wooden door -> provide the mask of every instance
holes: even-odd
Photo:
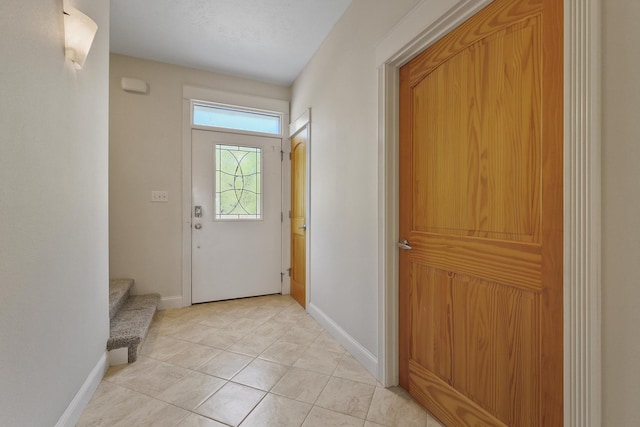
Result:
[[[561,0],[497,0],[408,63],[400,71],[400,239],[407,239],[411,249],[400,250],[400,383],[409,393],[447,426],[558,426],[563,424],[563,22]]]
[[[291,216],[291,295],[302,307],[306,307],[306,186],[306,163],[307,129],[306,127],[292,138],[291,145],[291,201],[292,205]]]

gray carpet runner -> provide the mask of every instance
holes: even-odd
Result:
[[[153,294],[130,296],[130,290],[134,283],[134,279],[110,279],[109,291],[110,336],[107,342],[107,350],[111,350],[128,347],[128,362],[133,364],[137,359],[138,348],[146,335],[160,300],[160,294]]]

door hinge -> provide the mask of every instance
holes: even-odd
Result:
[[[283,222],[284,216],[282,211],[281,214],[281,224]]]
[[[283,283],[284,273],[281,272],[280,274],[281,276],[281,283]]]
[[[291,268],[289,268],[287,269],[288,275],[290,278],[291,276]]]
[[[292,158],[292,154],[293,153],[289,152],[289,160],[293,159]]]
[[[293,217],[292,216],[291,211],[290,209],[289,211],[288,215],[289,213],[289,218]]]
[[[284,159],[284,152],[285,151],[281,150],[281,161],[285,160]]]

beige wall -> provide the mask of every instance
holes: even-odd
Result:
[[[64,58],[64,47],[62,1],[22,0],[3,0],[0,9],[0,222],[0,426],[54,426],[103,356],[108,335],[108,98],[109,0],[76,0],[71,2],[97,22],[99,29],[84,68],[77,71]]]
[[[290,96],[290,88],[119,55],[111,55],[110,96],[110,131],[109,164],[110,204],[110,277],[130,277],[136,280],[135,293],[158,292],[163,298],[182,296],[182,143],[182,97],[183,83],[226,91],[287,100]],[[132,77],[146,80],[151,90],[145,95],[124,92],[120,87],[121,77]],[[166,190],[169,194],[169,203],[150,203],[151,190]]]
[[[640,259],[640,82],[639,78],[640,62],[640,1],[603,1],[603,138],[602,142],[603,176],[603,290],[602,294],[603,316],[603,426],[640,426],[640,277],[638,270]]]
[[[377,357],[378,312],[377,292],[378,210],[377,72],[375,60],[375,48],[380,41],[418,1],[416,0],[354,0],[295,83],[292,90],[291,118],[295,118],[311,106],[311,206],[310,218],[311,260],[310,299],[313,306],[325,314],[372,355]]]

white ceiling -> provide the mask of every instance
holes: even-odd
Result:
[[[111,52],[201,69],[237,75],[269,82],[288,85],[296,78],[349,5],[352,0],[111,0]]]

